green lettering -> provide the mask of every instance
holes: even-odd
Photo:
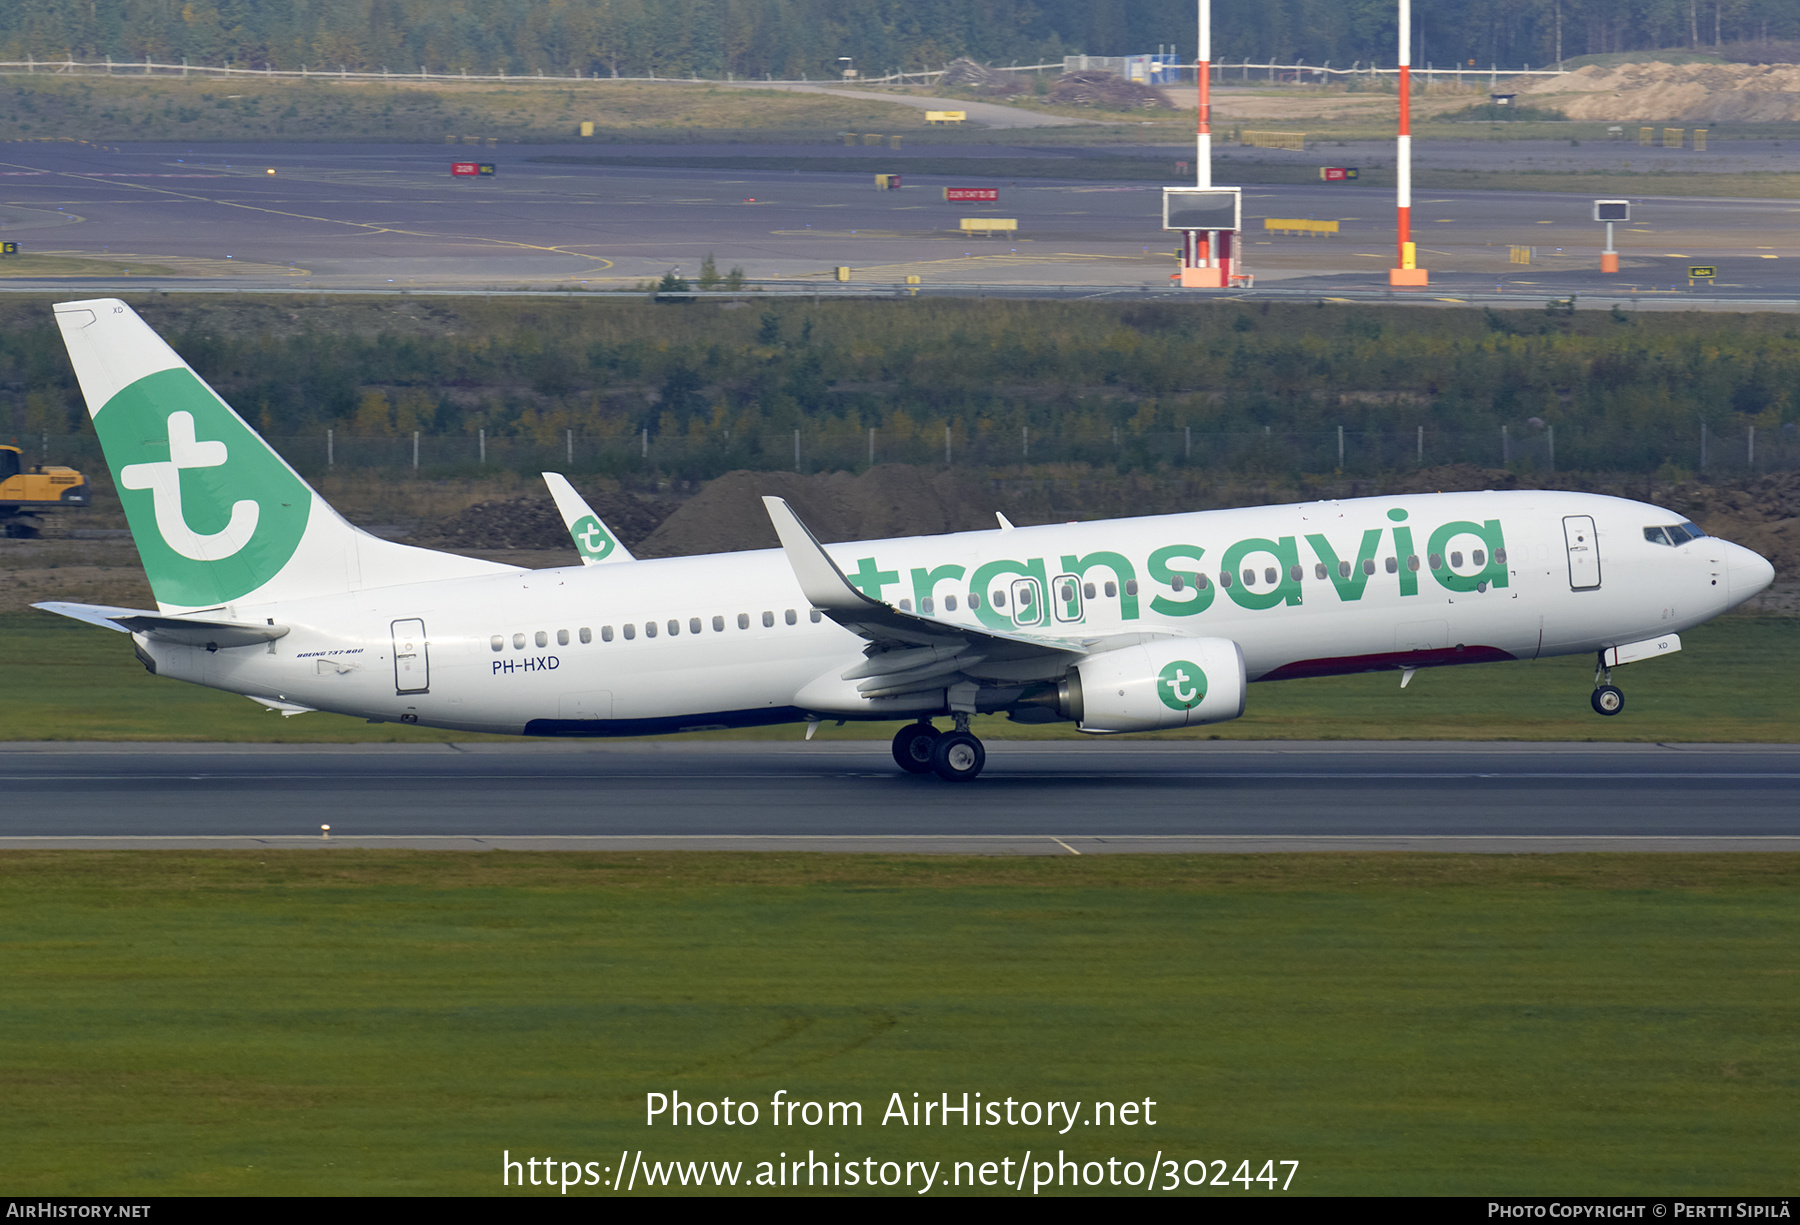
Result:
[[[951,564],[930,569],[912,568],[911,575],[917,607],[923,610],[923,601],[933,598],[936,584],[946,579],[953,580],[961,578],[966,571],[962,566]]]
[[[877,600],[882,600],[882,587],[886,584],[899,582],[899,571],[883,571],[878,569],[874,558],[864,558],[859,560],[859,569],[857,573],[846,576],[847,581],[871,598]]]
[[[1301,585],[1291,578],[1291,569],[1298,565],[1296,538],[1286,535],[1277,540],[1254,538],[1238,542],[1225,552],[1222,562],[1225,570],[1233,574],[1233,584],[1228,590],[1229,597],[1242,608],[1257,610],[1271,608],[1284,602],[1292,607],[1302,603]],[[1277,584],[1268,591],[1255,590],[1245,585],[1237,571],[1244,558],[1257,553],[1273,554],[1279,564]]]
[[[1406,527],[1395,527],[1393,531],[1399,566],[1399,590],[1401,597],[1418,595],[1418,579],[1417,572],[1411,568],[1408,560],[1414,556],[1411,529]]]
[[[1151,610],[1159,615],[1174,617],[1196,615],[1210,607],[1215,597],[1215,587],[1209,582],[1201,587],[1198,567],[1178,571],[1167,564],[1176,557],[1187,557],[1197,563],[1204,557],[1205,549],[1198,546],[1177,544],[1156,549],[1148,558],[1148,570],[1153,580],[1166,585],[1171,584],[1179,573],[1187,584],[1192,584],[1192,595],[1180,600],[1167,598],[1160,594],[1153,597],[1150,602]]]
[[[1131,562],[1120,553],[1109,551],[1100,551],[1082,556],[1063,555],[1062,566],[1064,571],[1082,578],[1090,567],[1099,566],[1107,567],[1114,573],[1120,592],[1120,620],[1135,620],[1140,618],[1139,598],[1129,590],[1136,577],[1136,572]]]
[[[1488,520],[1483,524],[1467,521],[1456,521],[1444,524],[1432,532],[1429,541],[1429,553],[1442,555],[1449,542],[1458,535],[1474,535],[1482,540],[1487,552],[1487,561],[1481,572],[1473,575],[1458,574],[1450,569],[1447,563],[1440,569],[1431,571],[1441,586],[1453,592],[1472,592],[1483,581],[1498,589],[1509,586],[1507,566],[1496,555],[1506,548],[1501,525],[1499,520]]]
[[[977,568],[970,581],[971,593],[980,597],[980,607],[976,610],[978,618],[986,625],[996,630],[1010,631],[1015,628],[1012,618],[1006,612],[993,608],[991,583],[1000,575],[1008,574],[1037,579],[1040,593],[1047,591],[1048,585],[1043,559],[1035,558],[1024,562],[1008,559],[987,562]],[[1041,621],[1044,611],[1041,607],[1032,610]]]
[[[1321,534],[1310,534],[1307,538],[1320,562],[1325,565],[1328,577],[1333,584],[1341,601],[1352,602],[1361,600],[1368,576],[1365,572],[1363,563],[1375,559],[1383,530],[1376,528],[1364,531],[1356,560],[1351,563],[1348,577],[1339,572],[1342,561],[1326,537]]]

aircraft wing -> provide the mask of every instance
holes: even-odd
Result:
[[[902,610],[868,596],[849,583],[840,569],[784,499],[764,496],[763,501],[807,600],[828,617],[871,643],[871,661],[890,651],[918,657],[928,666],[944,668],[956,655],[977,656],[988,663],[1060,656],[1064,665],[1095,649],[1097,640],[1028,635],[958,624]],[[937,648],[940,652],[957,645],[966,650],[939,654],[933,661],[923,661],[926,651],[913,648]]]
[[[543,476],[583,564],[590,565],[635,561],[635,557],[616,537],[563,475],[544,471]]]

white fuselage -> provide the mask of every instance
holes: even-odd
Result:
[[[869,596],[948,624],[1075,642],[1131,635],[1224,638],[1240,644],[1251,680],[1588,652],[1680,631],[1716,616],[1768,584],[1769,564],[1751,551],[1708,536],[1675,546],[1646,540],[1644,528],[1677,524],[1682,517],[1642,502],[1566,492],[1487,492],[1383,497],[827,545],[839,568]],[[942,711],[941,694],[877,707],[836,681],[863,658],[863,640],[811,610],[783,552],[761,551],[486,575],[224,610],[232,620],[282,623],[291,632],[271,644],[210,650],[138,638],[160,674],[293,706],[470,731],[607,735],[822,717],[888,719]]]

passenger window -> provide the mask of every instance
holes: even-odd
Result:
[[[1204,574],[1194,574],[1194,581],[1197,589],[1203,591],[1207,589],[1209,585],[1209,581]]]
[[[698,634],[702,632],[702,623],[700,617],[691,617],[689,623],[689,632],[693,634]]]
[[[1339,577],[1343,579],[1348,579],[1351,575],[1351,563],[1347,561],[1340,561],[1338,567]]]
[[[1506,550],[1502,548],[1494,550],[1494,561],[1498,564],[1505,565],[1507,561],[1507,557]]]
[[[1175,574],[1171,581],[1171,587],[1176,592],[1182,592],[1185,588],[1185,582],[1182,574]]]
[[[680,621],[677,619],[669,619],[666,624],[669,636],[678,636],[681,631]]]
[[[902,611],[911,612],[912,606],[910,598],[903,598],[898,601],[898,606]]]
[[[1138,595],[1138,584],[1136,579],[1126,580],[1125,587],[1125,591],[1127,595],[1134,597]]]
[[[774,615],[772,611],[765,611],[762,615],[762,625],[766,628],[773,627],[775,623],[774,619]]]
[[[968,605],[971,610],[979,610],[981,606],[981,599],[978,593],[972,592],[968,596]]]
[[[785,611],[785,620],[786,624],[791,626],[797,624],[797,615],[796,610],[790,608]]]
[[[1323,563],[1319,563],[1315,565],[1315,577],[1320,580],[1325,580],[1328,576],[1327,569]]]
[[[1486,565],[1486,556],[1484,550],[1477,549],[1472,552],[1472,559],[1474,564],[1479,567]]]
[[[1022,610],[1027,610],[1032,606],[1033,598],[1033,593],[1031,587],[1023,587],[1017,593],[1017,603]]]
[[[636,633],[635,625],[631,623],[627,623],[623,625],[623,636],[625,640],[630,641],[635,639]]]
[[[601,627],[601,638],[603,642],[612,642],[614,637],[613,627],[609,625]]]
[[[1365,576],[1372,576],[1375,572],[1375,564],[1373,559],[1364,559],[1362,563],[1362,569]]]
[[[1397,573],[1398,569],[1398,563],[1396,557],[1390,556],[1385,559],[1384,567],[1387,573],[1392,574]]]
[[[504,637],[501,635],[494,635],[491,639],[491,646],[493,651],[498,652],[503,650],[504,644]]]
[[[1255,571],[1251,568],[1245,568],[1242,573],[1242,580],[1245,587],[1253,587],[1256,580]]]
[[[540,648],[548,646],[548,637],[546,631],[535,631],[534,638],[535,645]]]
[[[1001,608],[1005,607],[1006,599],[1004,591],[997,589],[991,594],[991,606],[995,608]]]
[[[1268,584],[1273,585],[1277,583],[1279,573],[1275,567],[1266,567],[1264,573],[1264,579]]]
[[[945,604],[946,611],[955,612],[958,606],[956,597],[952,595],[946,597]]]
[[[1116,583],[1112,581],[1107,581],[1104,586],[1104,593],[1107,598],[1114,598],[1117,594],[1117,588]]]
[[[513,636],[513,645],[514,649],[520,650],[524,649],[526,642],[526,636],[522,633],[515,633]]]
[[[657,636],[658,628],[654,621],[647,621],[644,625],[644,631],[646,638],[654,639]]]
[[[1095,584],[1088,582],[1083,585],[1083,593],[1085,598],[1089,600],[1096,598],[1096,588]]]
[[[723,616],[715,615],[712,619],[712,627],[715,632],[723,632],[725,629],[725,622]]]
[[[579,631],[579,641],[583,644],[590,644],[592,641],[592,632],[590,627],[582,627]]]
[[[737,625],[740,630],[744,630],[750,628],[750,619],[748,614],[740,613],[737,617]]]
[[[819,624],[822,620],[822,612],[818,609],[814,608],[809,611],[809,619],[812,624]]]
[[[1452,551],[1450,555],[1450,565],[1454,568],[1460,568],[1463,564],[1463,554],[1459,551]]]
[[[570,637],[569,633],[566,629],[557,630],[557,641],[559,646],[567,646],[570,641]]]
[[[1071,582],[1064,582],[1060,589],[1059,599],[1066,603],[1072,603],[1075,598],[1075,585]]]
[[[1417,572],[1420,568],[1420,558],[1416,555],[1410,555],[1407,559],[1407,566],[1409,571]]]
[[[1429,567],[1434,571],[1442,568],[1443,564],[1443,558],[1441,554],[1434,553],[1429,555],[1428,560]]]
[[[935,612],[935,606],[932,598],[927,597],[921,600],[921,612],[929,616]]]
[[[1222,588],[1229,588],[1232,584],[1231,574],[1227,571],[1221,571],[1219,578],[1219,583]]]
[[[1290,567],[1290,580],[1297,583],[1302,581],[1304,572],[1301,566],[1296,564]]]

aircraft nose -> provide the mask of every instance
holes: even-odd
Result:
[[[1734,606],[1742,603],[1763,591],[1774,581],[1774,569],[1772,563],[1757,553],[1745,547],[1733,544],[1728,546],[1727,567],[1729,597]]]

